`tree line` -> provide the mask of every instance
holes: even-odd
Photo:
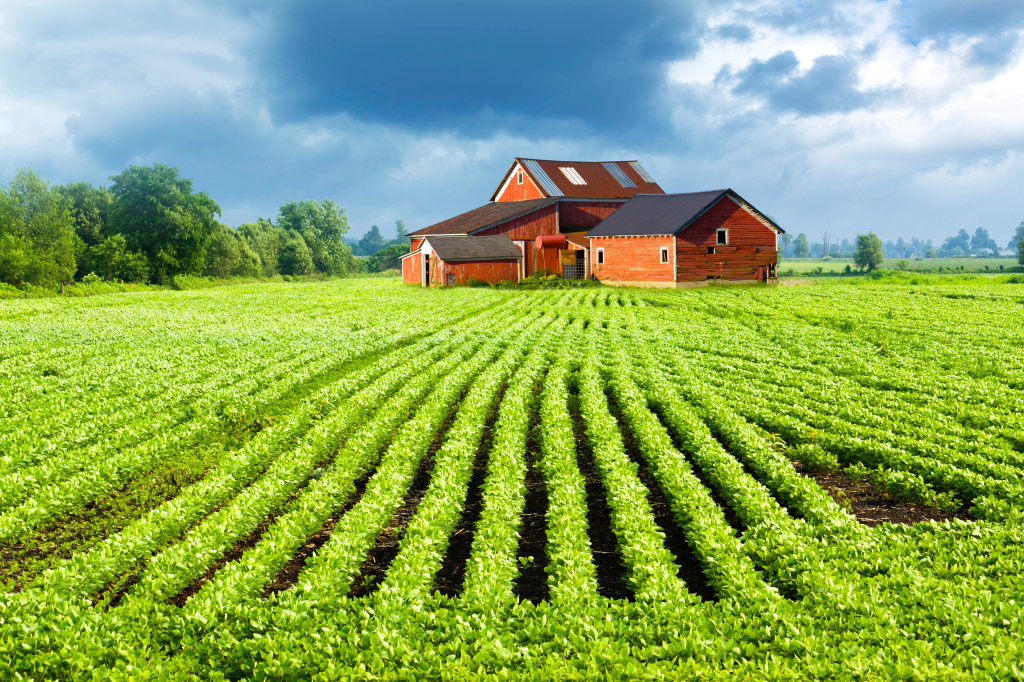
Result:
[[[132,166],[110,178],[110,187],[96,187],[86,181],[52,186],[30,169],[21,169],[0,190],[0,282],[18,286],[55,287],[91,276],[102,280],[167,284],[176,276],[259,277],[318,274],[339,277],[365,271],[380,271],[399,267],[398,258],[408,251],[403,221],[396,221],[397,240],[384,240],[376,226],[358,243],[344,239],[350,228],[345,209],[331,200],[290,202],[279,207],[277,219],[261,218],[233,229],[219,221],[221,207],[205,192],[194,191],[191,179],[181,177],[179,168],[157,163],[149,166]]]
[[[882,255],[886,258],[945,258],[971,256],[986,257],[1000,257],[1003,251],[1016,252],[1019,264],[1024,265],[1024,220],[1022,220],[1006,249],[1002,249],[990,236],[986,228],[978,227],[972,235],[962,228],[956,236],[948,237],[937,250],[931,240],[924,241],[914,238],[909,241],[899,238],[895,241],[879,242]],[[827,230],[821,242],[811,242],[805,232],[797,235],[785,234],[779,240],[780,253],[783,257],[804,258],[856,258],[858,243],[844,238],[841,242],[831,243]]]

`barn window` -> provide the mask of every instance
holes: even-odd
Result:
[[[604,249],[602,248],[598,248],[597,251],[597,263],[600,264],[604,264]]]
[[[724,245],[728,244],[728,234],[727,229],[717,229],[717,239],[716,243],[719,245]]]
[[[523,172],[521,168],[517,173],[517,184],[522,186],[523,182]]]
[[[708,246],[710,247],[707,247],[707,255],[711,255],[716,253],[716,247],[712,246]]]
[[[669,263],[669,249],[666,247],[662,247],[660,251],[661,259],[661,263]]]

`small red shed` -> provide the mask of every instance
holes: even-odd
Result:
[[[730,189],[681,194],[636,195],[586,234],[590,242],[591,270],[596,279],[619,285],[655,287],[683,287],[702,286],[710,282],[731,283],[770,281],[777,277],[777,238],[784,230]]]
[[[523,257],[520,250],[506,234],[476,237],[460,236],[426,236],[421,239],[416,250],[402,257],[403,282],[410,284],[419,284],[423,286],[449,286],[466,284],[470,279],[492,282],[519,280],[520,262]]]

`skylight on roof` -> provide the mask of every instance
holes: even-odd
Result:
[[[601,164],[619,183],[624,188],[636,188],[636,184],[632,181],[616,163],[612,162],[605,162]]]
[[[559,167],[559,169],[573,185],[586,185],[586,182],[573,167]]]
[[[655,182],[652,176],[642,167],[638,161],[629,162],[631,167],[636,171],[645,182],[649,183],[654,184]]]

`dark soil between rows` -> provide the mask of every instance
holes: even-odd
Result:
[[[612,394],[608,391],[607,396],[612,414],[618,421],[626,454],[637,466],[639,478],[648,490],[647,499],[654,515],[655,522],[665,536],[664,543],[666,549],[674,556],[677,569],[677,577],[685,583],[688,590],[700,597],[704,601],[712,601],[717,599],[714,589],[708,582],[702,566],[692,547],[687,542],[685,532],[676,519],[666,498],[653,475],[648,470],[647,463],[635,442],[634,436],[622,417],[621,411]]]
[[[569,411],[573,424],[579,470],[584,479],[587,503],[587,513],[588,533],[591,545],[592,560],[595,566],[599,594],[610,599],[634,600],[634,591],[626,578],[627,570],[619,552],[618,539],[613,530],[607,491],[596,470],[592,451],[586,436],[584,424],[579,411],[579,398],[574,385],[570,384]]]
[[[449,538],[448,547],[440,568],[435,577],[434,589],[442,595],[455,597],[461,594],[464,584],[466,568],[471,553],[476,527],[483,510],[483,485],[488,473],[489,455],[492,449],[495,425],[499,414],[499,409],[507,387],[507,383],[501,387],[488,415],[474,459],[472,472],[461,517]]]
[[[517,556],[521,571],[513,586],[513,592],[520,600],[535,603],[548,600],[550,595],[546,569],[549,562],[546,550],[547,542],[547,516],[549,501],[546,485],[538,465],[540,448],[539,431],[539,416],[535,399],[525,447],[527,468],[524,483],[526,489]]]
[[[394,514],[388,525],[378,535],[374,546],[370,549],[367,559],[361,567],[359,576],[354,580],[349,592],[348,597],[360,597],[369,595],[376,591],[385,578],[388,569],[400,551],[400,540],[413,517],[429,486],[436,454],[442,445],[444,438],[456,417],[457,410],[453,409],[438,431],[426,454],[421,459],[409,489],[401,506]],[[465,392],[452,404],[459,405],[465,396]]]
[[[860,523],[872,527],[884,523],[911,525],[924,521],[945,521],[955,519],[966,521],[975,520],[965,507],[954,513],[944,512],[934,508],[902,500],[893,496],[887,491],[877,488],[869,482],[851,479],[841,472],[822,472],[812,471],[800,462],[794,460],[793,465],[798,472],[815,480],[838,503],[850,511]]]

